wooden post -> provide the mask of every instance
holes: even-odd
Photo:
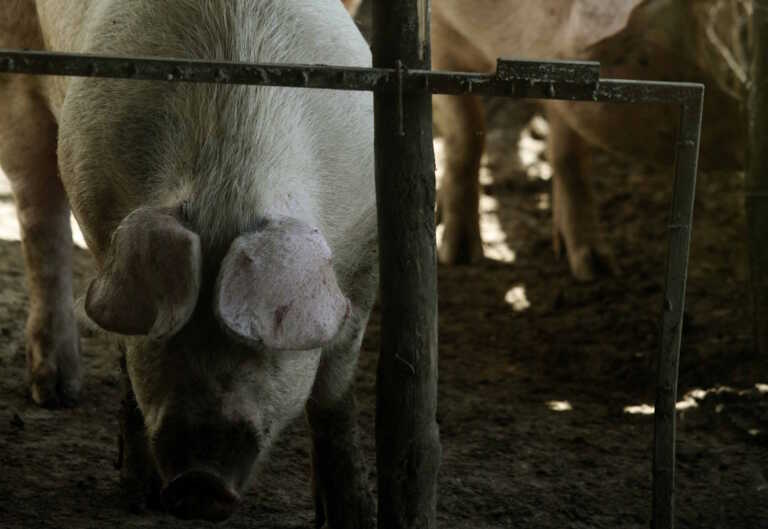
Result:
[[[440,458],[439,432],[436,422],[437,390],[437,296],[435,222],[435,184],[431,96],[377,91],[374,97],[375,119],[376,178],[380,259],[382,334],[377,383],[376,433],[378,478],[378,527],[389,529],[430,529],[436,527],[436,484]],[[373,15],[373,62],[375,67],[429,69],[431,65],[429,39],[430,0],[375,0]]]
[[[745,201],[748,229],[751,287],[753,306],[753,323],[754,347],[759,355],[768,355],[768,63],[768,0],[754,0],[752,21],[753,35],[753,43],[751,73],[751,92],[749,101],[748,124],[749,137],[746,180],[745,184],[746,194]]]

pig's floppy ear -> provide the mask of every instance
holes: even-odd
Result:
[[[125,335],[145,335],[151,338],[160,338],[177,332],[190,318],[197,302],[201,279],[201,257],[199,237],[180,223],[168,209],[140,208],[128,215],[115,230],[100,273],[89,286],[85,300],[85,312],[94,322],[107,331]]]
[[[281,350],[307,350],[322,347],[334,338],[349,314],[350,304],[339,288],[331,263],[331,251],[319,230],[293,218],[272,218],[262,230],[242,235],[235,239],[221,265],[214,294],[214,312],[225,330],[246,345]]]

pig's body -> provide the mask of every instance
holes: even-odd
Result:
[[[738,167],[743,161],[743,114],[739,99],[723,89],[715,56],[708,46],[705,13],[714,5],[714,1],[684,2],[673,0],[434,0],[432,26],[433,68],[463,71],[493,71],[497,58],[564,59],[596,60],[602,62],[602,77],[704,82],[707,86],[702,164],[711,167]],[[572,271],[578,279],[591,279],[601,267],[613,268],[611,251],[602,240],[588,178],[590,170],[588,145],[596,145],[649,162],[671,164],[678,113],[668,106],[553,103],[546,106],[551,125],[550,160],[554,167],[553,207],[556,249],[564,241]],[[482,257],[478,218],[478,171],[483,148],[484,119],[481,101],[476,97],[435,97],[435,121],[446,139],[447,165],[440,196],[441,211],[445,229],[440,251],[442,263],[468,262]],[[724,25],[729,11],[718,15]]]
[[[100,268],[84,302],[88,315],[102,327],[125,336],[128,369],[170,509],[179,516],[221,519],[229,514],[246,487],[253,467],[285,424],[306,409],[313,432],[318,513],[336,527],[368,526],[372,512],[356,444],[353,398],[348,393],[362,336],[375,295],[376,262],[371,95],[322,91],[69,78],[1,76],[0,85],[0,160],[16,194],[31,292],[28,332],[28,362],[33,399],[46,406],[76,399],[80,384],[77,332],[72,307],[68,201]],[[337,0],[132,1],[102,0],[75,2],[11,0],[0,8],[0,47],[244,61],[369,66],[370,56],[365,42]],[[343,486],[325,486],[341,472]]]
[[[137,207],[186,200],[205,246],[225,245],[261,217],[268,215],[290,215],[320,227],[335,255],[346,245],[360,247],[355,234],[344,232],[362,223],[370,225],[373,204],[370,96],[360,93],[274,88],[220,87],[201,85],[49,77],[43,80],[49,105],[63,134],[60,149],[62,178],[86,240],[97,259],[104,253],[116,224]],[[331,2],[312,7],[312,2],[292,1],[276,9],[277,1],[237,1],[230,9],[197,0],[167,2],[78,2],[64,10],[57,0],[38,1],[46,49],[119,55],[162,56],[250,62],[367,64],[369,53],[357,30],[334,19],[334,24],[318,16]],[[113,147],[125,144],[131,148],[118,150]]]

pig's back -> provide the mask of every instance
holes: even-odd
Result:
[[[573,58],[584,52],[585,48],[621,30],[634,10],[643,0],[471,0],[433,0],[433,48],[439,60],[444,48],[470,46],[474,48],[473,64],[465,60],[461,67],[476,70],[489,70],[494,67],[497,57],[533,59]],[[462,50],[456,50],[455,54],[461,54]]]
[[[369,217],[373,207],[372,102],[370,94],[291,89],[84,79],[71,79],[56,110],[61,125],[60,161],[65,187],[78,190],[71,199],[87,240],[97,254],[104,248],[115,225],[130,211],[141,204],[186,201],[189,219],[199,230],[204,245],[224,248],[234,236],[249,229],[263,215],[288,214],[320,226],[333,248],[351,225]],[[59,1],[39,0],[42,29],[50,48],[90,53],[178,57],[256,62],[311,63],[363,66],[371,64],[368,47],[339,0],[234,0],[220,3],[192,0],[142,1],[106,0],[78,3],[80,10],[63,9]]]

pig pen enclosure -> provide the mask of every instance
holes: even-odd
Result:
[[[543,148],[547,126],[529,103],[490,102],[491,129],[482,200],[487,258],[478,266],[439,269],[440,357],[438,420],[444,454],[439,479],[438,522],[443,527],[648,527],[650,518],[654,388],[667,247],[665,222],[671,195],[671,173],[632,163],[596,151],[595,187],[601,204],[600,212],[623,273],[586,285],[571,280],[566,263],[552,257],[550,191]],[[768,528],[768,369],[766,359],[753,354],[743,206],[744,179],[741,174],[699,173],[678,396],[678,527]],[[0,414],[0,523],[4,527],[199,526],[179,521],[125,503],[112,462],[117,458],[117,415],[120,400],[118,351],[105,335],[83,337],[83,352],[86,380],[81,404],[73,410],[41,411],[26,399],[24,340],[25,298],[21,252],[17,241],[0,241],[2,364]],[[309,484],[309,441],[300,420],[285,435],[242,509],[226,525],[230,527],[308,527],[314,516]],[[376,311],[366,336],[357,385],[365,447],[373,469],[376,361],[381,339],[380,313]],[[76,251],[76,290],[81,292],[94,269],[85,251]],[[13,215],[8,190],[3,192],[3,214]]]

